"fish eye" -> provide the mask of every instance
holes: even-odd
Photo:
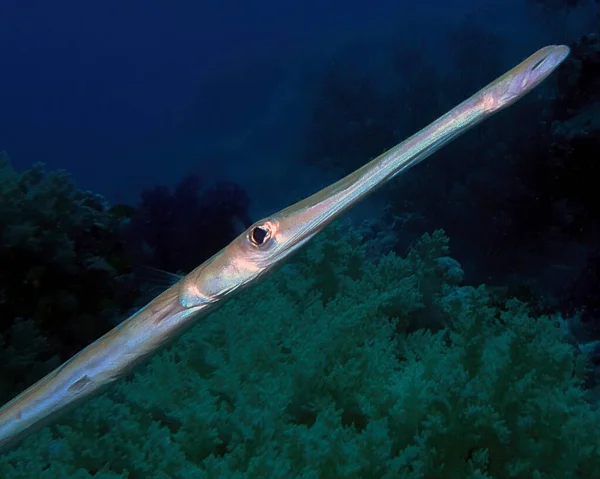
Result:
[[[270,223],[266,223],[255,227],[251,229],[248,236],[251,243],[255,246],[263,246],[269,241],[273,234],[273,229]]]

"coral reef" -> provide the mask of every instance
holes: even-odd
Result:
[[[45,173],[41,164],[21,174],[12,169],[5,154],[0,157],[0,310],[0,336],[3,346],[2,375],[4,386],[0,393],[0,400],[4,401],[57,362],[55,355],[64,360],[113,327],[114,321],[130,308],[136,295],[125,250],[124,223],[110,212],[107,202],[99,195],[78,190],[65,171]]]
[[[140,207],[134,208],[123,205],[112,206],[100,195],[78,190],[66,171],[46,173],[41,163],[22,173],[13,170],[5,154],[0,157],[0,330],[0,402],[5,401],[109,330],[141,304],[142,295],[156,293],[152,284],[146,284],[146,278],[137,274],[136,266],[151,265],[171,271],[189,271],[226,244],[250,223],[247,212],[249,200],[245,192],[233,183],[219,183],[202,191],[195,177],[185,178],[172,194],[165,187],[156,187],[143,193]]]
[[[448,240],[441,231],[422,237],[405,259],[391,253],[372,263],[366,255],[366,245],[359,233],[333,226],[268,281],[233,299],[169,348],[153,358],[149,365],[102,396],[81,407],[69,418],[26,439],[19,448],[0,456],[0,476],[7,479],[44,478],[264,478],[329,477],[360,478],[514,478],[592,477],[600,466],[599,415],[586,401],[583,385],[585,358],[569,343],[556,317],[533,316],[519,300],[496,301],[485,287],[463,286],[460,265],[448,257]]]

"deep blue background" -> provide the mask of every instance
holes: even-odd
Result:
[[[2,0],[0,8],[0,150],[7,151],[15,167],[21,170],[40,160],[52,168],[65,168],[72,172],[79,185],[104,194],[114,201],[135,202],[141,189],[156,183],[172,184],[189,172],[198,172],[207,183],[222,176],[242,182],[254,198],[269,188],[272,202],[257,200],[258,208],[277,208],[329,180],[324,176],[317,177],[295,161],[296,146],[302,139],[304,96],[309,84],[303,73],[327,61],[327,54],[346,42],[387,37],[392,41],[422,43],[423,54],[438,55],[440,64],[444,64],[445,33],[463,21],[477,21],[506,36],[515,48],[503,54],[511,65],[544,43],[563,41],[569,34],[569,25],[577,25],[580,19],[560,18],[545,24],[530,24],[525,1],[420,2],[419,7],[396,1],[270,1],[254,2],[227,1],[211,2],[185,1],[170,2],[141,0],[98,2],[26,0]]]

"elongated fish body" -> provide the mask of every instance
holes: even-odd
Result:
[[[344,178],[315,194],[253,225],[222,250],[158,296],[142,309],[43,378],[0,409],[0,448],[17,444],[19,439],[52,420],[67,408],[87,399],[120,377],[145,358],[173,340],[224,301],[255,282],[357,202],[398,174],[415,165],[470,128],[516,101],[540,83],[567,57],[569,50],[565,45],[551,45],[541,49],[447,113],[417,133]]]

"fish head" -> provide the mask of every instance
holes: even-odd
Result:
[[[512,104],[536,87],[550,75],[567,57],[570,51],[566,45],[549,45],[538,50],[512,69],[490,84],[482,90],[481,105],[486,112],[498,111]]]
[[[193,307],[217,302],[224,297],[240,291],[267,273],[285,257],[289,244],[282,236],[277,220],[273,218],[267,218],[255,223],[235,239],[230,244],[186,276],[182,281],[180,297],[181,304],[185,307]]]

